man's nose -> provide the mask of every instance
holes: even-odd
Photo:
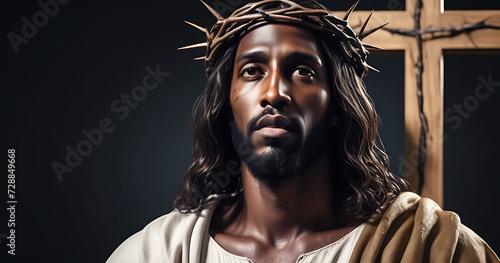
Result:
[[[279,69],[273,69],[269,74],[266,80],[263,84],[264,85],[263,89],[264,89],[263,93],[260,99],[260,105],[263,107],[270,105],[276,108],[282,107],[289,106],[291,102],[291,98],[289,94],[289,89],[286,78],[282,74]]]

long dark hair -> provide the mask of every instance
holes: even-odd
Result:
[[[337,107],[341,109],[341,113],[343,128],[341,139],[341,155],[346,165],[346,180],[348,185],[347,194],[344,203],[344,209],[350,214],[360,218],[370,217],[375,212],[380,212],[383,204],[403,191],[409,191],[409,185],[405,180],[394,175],[390,170],[389,159],[385,151],[378,132],[379,124],[379,117],[376,112],[374,104],[367,91],[362,79],[358,76],[354,67],[349,65],[348,59],[339,55],[340,42],[328,36],[319,37],[319,45],[326,60],[327,72],[331,72],[331,83],[333,95]]]
[[[340,55],[340,44],[335,38],[316,32],[318,43],[325,59],[332,89],[333,101],[339,110],[343,125],[341,140],[341,156],[346,166],[346,176],[347,188],[343,207],[350,214],[359,218],[367,218],[376,212],[380,212],[384,202],[401,192],[409,190],[408,182],[390,173],[389,158],[384,151],[378,133],[378,119],[373,102],[367,92],[364,84],[347,58]],[[237,167],[240,161],[232,143],[229,125],[232,113],[229,101],[229,93],[233,68],[234,58],[238,44],[235,39],[221,55],[209,77],[205,89],[194,105],[192,116],[193,140],[193,162],[184,175],[182,184],[175,195],[174,206],[180,211],[186,213],[194,212],[201,207],[206,197],[212,194],[234,194],[241,191],[240,174]]]

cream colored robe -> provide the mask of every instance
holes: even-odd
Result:
[[[488,245],[472,231],[460,223],[460,219],[455,213],[441,210],[437,204],[431,200],[406,191],[399,195],[389,206],[383,216],[374,216],[368,220],[366,225],[358,240],[349,263],[360,262],[458,262],[463,263],[500,262],[498,258]],[[106,263],[180,263],[205,262],[209,237],[208,230],[213,211],[222,198],[215,196],[211,196],[204,209],[198,213],[182,214],[175,210],[171,213],[161,217],[152,222],[141,231],[131,237],[118,247]]]

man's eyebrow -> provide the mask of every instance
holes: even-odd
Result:
[[[322,64],[320,57],[306,53],[297,51],[295,51],[288,55],[287,60],[294,60],[298,61],[311,62],[321,66]],[[241,55],[237,58],[236,62],[240,62],[240,61],[248,59],[251,60],[261,60],[265,57],[265,53],[262,51],[255,51],[253,52],[249,52]]]
[[[255,52],[251,52],[240,55],[237,59],[236,62],[239,62],[246,59],[257,59],[261,60],[264,56],[265,58],[265,53],[262,51],[253,51]]]
[[[317,64],[319,66],[323,65],[321,58],[317,56],[306,53],[295,51],[296,52],[292,52],[288,57],[288,59],[293,60],[299,61],[310,62]]]

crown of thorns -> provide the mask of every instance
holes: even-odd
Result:
[[[258,26],[270,22],[277,22],[294,24],[307,27],[322,32],[330,34],[339,41],[341,47],[342,55],[353,65],[359,77],[363,77],[366,72],[370,69],[379,71],[367,64],[366,59],[369,53],[367,49],[379,49],[381,48],[361,42],[364,38],[388,24],[387,23],[366,32],[364,31],[373,13],[371,13],[363,24],[357,35],[348,24],[347,20],[358,4],[359,0],[349,9],[343,19],[337,17],[331,14],[331,11],[320,4],[316,3],[321,9],[308,8],[288,0],[265,0],[253,3],[249,3],[233,12],[229,17],[225,18],[210,6],[201,0],[201,1],[207,8],[218,20],[210,31],[205,28],[190,22],[184,21],[188,24],[200,30],[206,34],[207,41],[202,43],[186,46],[178,49],[186,49],[202,47],[207,47],[206,55],[195,59],[196,60],[204,60],[207,68],[206,72],[207,76],[211,73],[217,58],[218,51],[222,49],[231,39],[242,37],[245,33]],[[286,7],[281,9],[279,4],[283,4]]]

